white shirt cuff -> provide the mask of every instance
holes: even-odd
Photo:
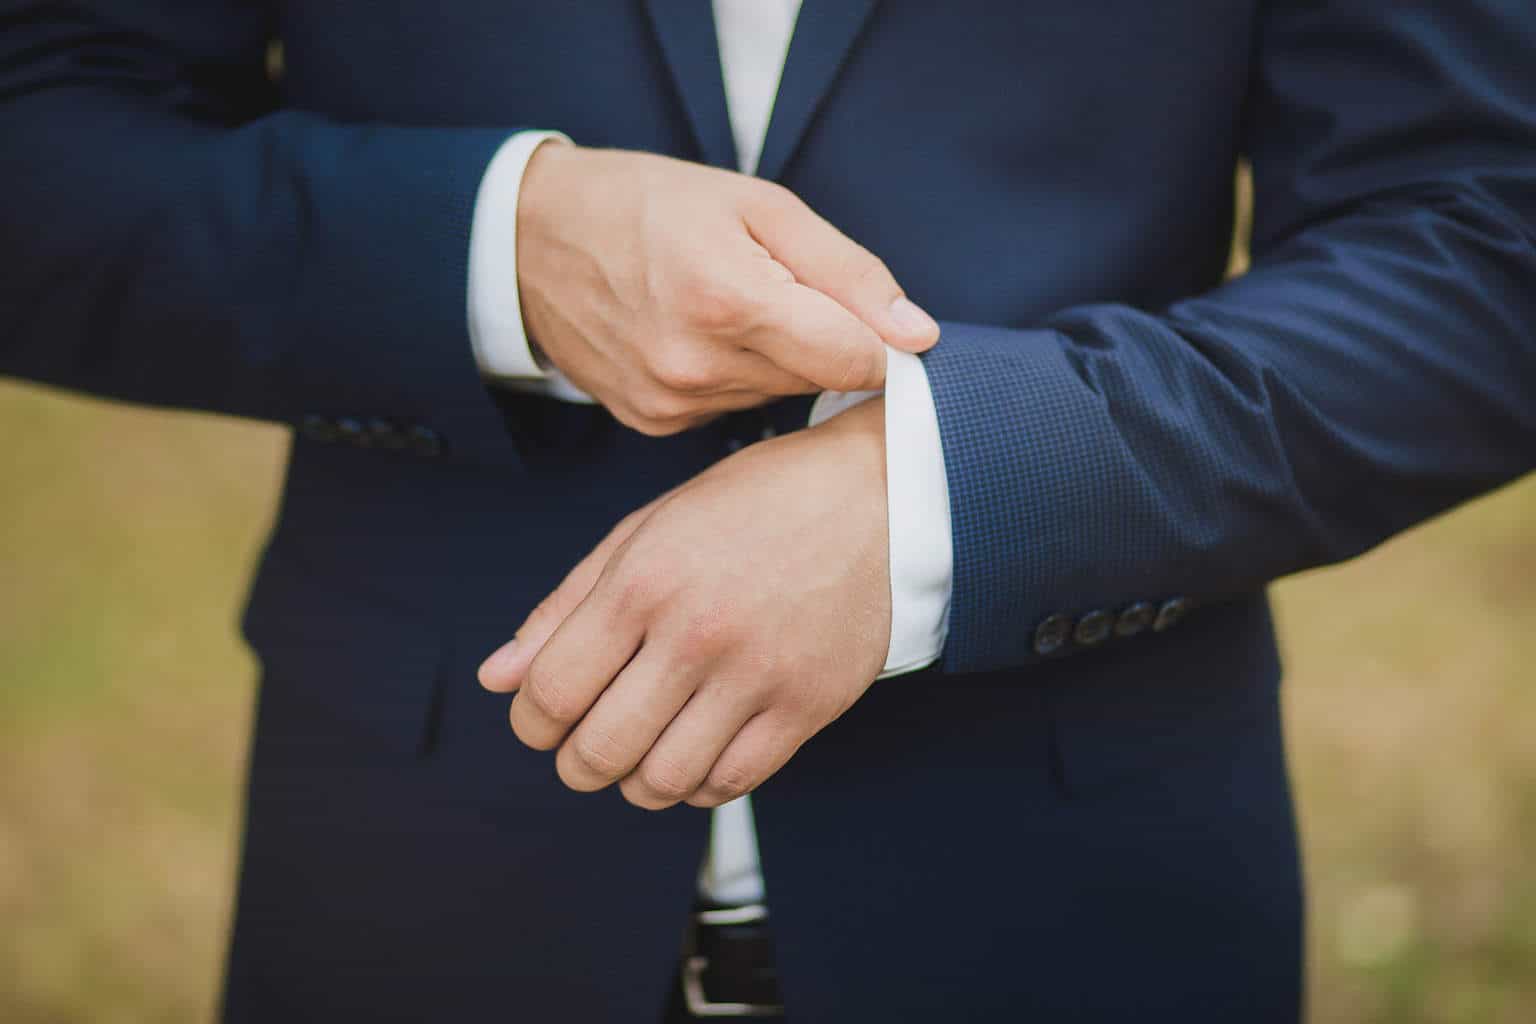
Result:
[[[886,460],[892,612],[890,644],[880,679],[915,671],[937,662],[947,637],[953,569],[950,505],[938,418],[923,361],[911,354],[888,349],[885,397]],[[880,392],[826,393],[819,396],[811,411],[810,423],[814,426]]]
[[[481,375],[500,385],[539,392],[568,401],[591,402],[591,398],[574,386],[554,368],[546,368],[535,356],[524,328],[517,282],[517,213],[522,179],[536,148],[553,138],[569,144],[570,138],[555,131],[524,131],[513,134],[498,150],[488,166],[477,195],[471,226],[467,294],[468,331]]]

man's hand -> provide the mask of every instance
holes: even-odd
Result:
[[[660,436],[688,429],[729,410],[751,407],[788,394],[880,388],[884,378],[884,342],[906,351],[923,352],[938,339],[938,326],[909,300],[881,261],[834,228],[783,187],[739,174],[649,154],[546,143],[536,152],[523,178],[518,208],[517,261],[521,305],[529,336],[562,373],[627,425]]]
[[[617,781],[630,803],[656,810],[680,802],[711,808],[752,790],[781,767],[801,745],[859,698],[879,673],[888,650],[891,618],[882,400],[876,398],[811,429],[747,448],[623,521],[531,615],[511,642],[480,667],[481,684],[498,693],[520,688],[510,710],[517,737],[536,749],[559,749],[555,766],[571,789],[592,792]]]

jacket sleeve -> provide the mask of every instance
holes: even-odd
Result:
[[[1099,609],[1091,642],[1107,619],[1131,605],[1183,595],[1193,605],[1254,592],[1281,575],[1353,556],[1394,533],[1536,467],[1536,24],[1527,0],[1449,0],[1404,5],[1388,0],[1279,1],[1266,4],[1247,116],[1246,149],[1254,167],[1256,200],[1252,270],[1208,293],[1153,312],[1111,303],[1068,309],[1027,330],[945,323],[943,341],[926,357],[941,428],[954,528],[954,582],[946,669],[984,671],[1094,646],[1071,638],[1070,624]]]
[[[512,455],[494,403],[478,377],[467,331],[465,296],[470,222],[478,184],[496,150],[513,130],[344,123],[280,106],[264,71],[271,11],[257,0],[208,0],[195,4],[91,0],[77,3],[0,3],[0,290],[0,372],[126,400],[297,423],[377,416],[447,440],[449,453],[498,462]]]

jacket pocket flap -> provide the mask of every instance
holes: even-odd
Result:
[[[442,632],[423,617],[357,585],[313,571],[289,556],[270,551],[253,585],[241,623],[244,636],[263,667],[262,687],[279,691],[265,695],[288,705],[306,703],[329,718],[353,724],[398,751],[416,754],[425,751],[443,653]]]

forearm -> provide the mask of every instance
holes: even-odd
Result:
[[[1034,627],[1055,613],[1073,617],[1181,596],[1200,602],[1253,591],[1286,574],[1350,557],[1402,529],[1536,467],[1536,339],[1526,325],[1536,321],[1536,253],[1510,220],[1407,201],[1340,219],[1280,247],[1249,276],[1157,315],[1115,305],[1068,310],[1030,332],[947,323],[942,344],[925,360],[937,399],[954,518],[955,580],[947,664],[952,670],[985,668],[1034,660]]]
[[[164,67],[149,49],[120,58],[120,74],[96,74],[88,85],[67,63],[27,63],[16,53],[0,105],[0,138],[7,153],[0,213],[0,257],[8,267],[0,300],[0,371],[132,401],[211,410],[297,423],[309,415],[388,419],[431,427],[462,454],[498,458],[494,410],[479,383],[464,319],[470,213],[482,173],[506,132],[340,124],[312,114],[272,109],[259,86],[203,88],[186,68]],[[90,64],[94,45],[83,35],[71,57]],[[166,76],[156,89],[143,86],[150,74]]]

